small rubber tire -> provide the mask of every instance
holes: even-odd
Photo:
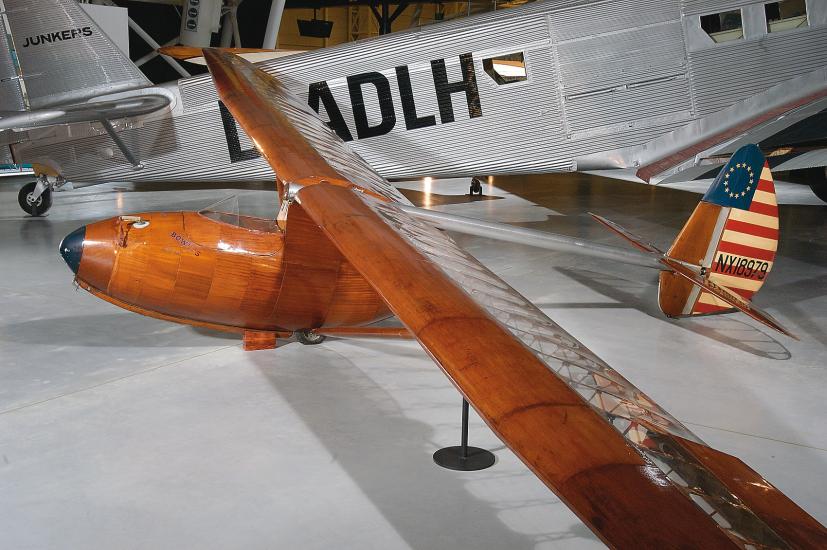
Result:
[[[301,330],[294,333],[296,337],[297,341],[304,345],[315,345],[320,344],[325,341],[326,337],[327,336],[318,334],[310,330]]]
[[[46,189],[35,202],[30,198],[33,193],[37,183],[32,181],[21,188],[18,195],[18,201],[21,208],[29,215],[35,217],[41,216],[47,212],[52,206],[52,202],[51,189]]]
[[[470,193],[472,196],[476,194],[481,196],[483,192],[482,184],[478,178],[472,178],[471,183],[470,189]]]

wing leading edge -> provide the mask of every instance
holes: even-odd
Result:
[[[300,209],[318,225],[320,237],[329,239],[377,291],[499,437],[606,543],[615,547],[737,547],[786,548],[824,545],[827,535],[821,525],[738,459],[709,448],[666,412],[438,230],[398,209],[372,169],[359,178],[359,167],[366,164],[324,127],[321,131],[303,118],[314,115],[302,110],[283,116],[279,124],[295,124],[290,148],[304,155],[315,152],[325,165],[315,167],[280,156],[279,134],[266,141],[254,137],[259,120],[233,113],[280,176],[292,173],[335,173],[329,183],[315,178],[300,178],[307,184],[297,193],[288,213]],[[249,100],[271,121],[280,119],[266,114],[294,101],[274,78],[225,54],[205,52],[211,71],[230,83],[217,89],[230,110],[235,109],[225,96],[243,90],[256,96]],[[313,142],[334,143],[338,164],[349,167],[347,176],[331,166]],[[270,106],[255,89],[269,90]],[[302,130],[309,125],[314,131],[308,135]]]

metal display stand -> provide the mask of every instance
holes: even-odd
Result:
[[[494,454],[487,450],[472,446],[468,446],[468,422],[469,404],[463,397],[462,408],[462,426],[461,445],[442,448],[434,453],[433,459],[436,464],[444,468],[461,471],[474,471],[488,468],[495,463],[495,458]]]

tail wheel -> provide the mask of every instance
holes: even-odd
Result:
[[[471,183],[469,193],[472,196],[476,194],[481,196],[483,192],[482,183],[478,178],[474,177],[471,179]]]
[[[305,345],[314,345],[322,343],[326,338],[326,336],[318,334],[310,330],[302,330],[294,332],[294,334],[299,342]]]
[[[824,202],[827,202],[827,167],[818,167],[805,170],[804,173],[806,181],[815,195]]]
[[[37,182],[30,182],[22,187],[18,195],[18,201],[20,206],[25,212],[34,217],[40,216],[44,214],[51,208],[52,204],[51,189],[47,189],[38,197],[34,199],[34,192]]]

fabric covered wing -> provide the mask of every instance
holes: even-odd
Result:
[[[739,460],[722,453],[706,454],[691,451],[709,448],[661,408],[441,232],[401,211],[395,205],[379,201],[357,191],[323,184],[305,188],[298,193],[299,205],[373,286],[499,437],[611,547],[675,547],[689,541],[696,547],[733,547],[749,544],[770,549],[827,542],[823,527],[762,478],[766,492],[759,497],[738,492],[737,483],[728,477],[734,463],[755,478],[762,479]],[[761,513],[751,511],[750,497],[760,504],[762,498],[776,499],[794,512],[781,518],[761,506]],[[720,462],[727,462],[716,474],[711,470]]]
[[[290,233],[290,217],[299,209],[319,226],[319,238],[327,238],[376,290],[499,437],[608,545],[622,548],[727,547],[784,548],[827,545],[827,534],[822,526],[739,460],[709,448],[666,412],[433,226],[402,211],[393,201],[402,202],[401,196],[269,75],[228,54],[206,50],[205,54],[220,96],[284,183],[302,184],[288,210],[286,232]]]

